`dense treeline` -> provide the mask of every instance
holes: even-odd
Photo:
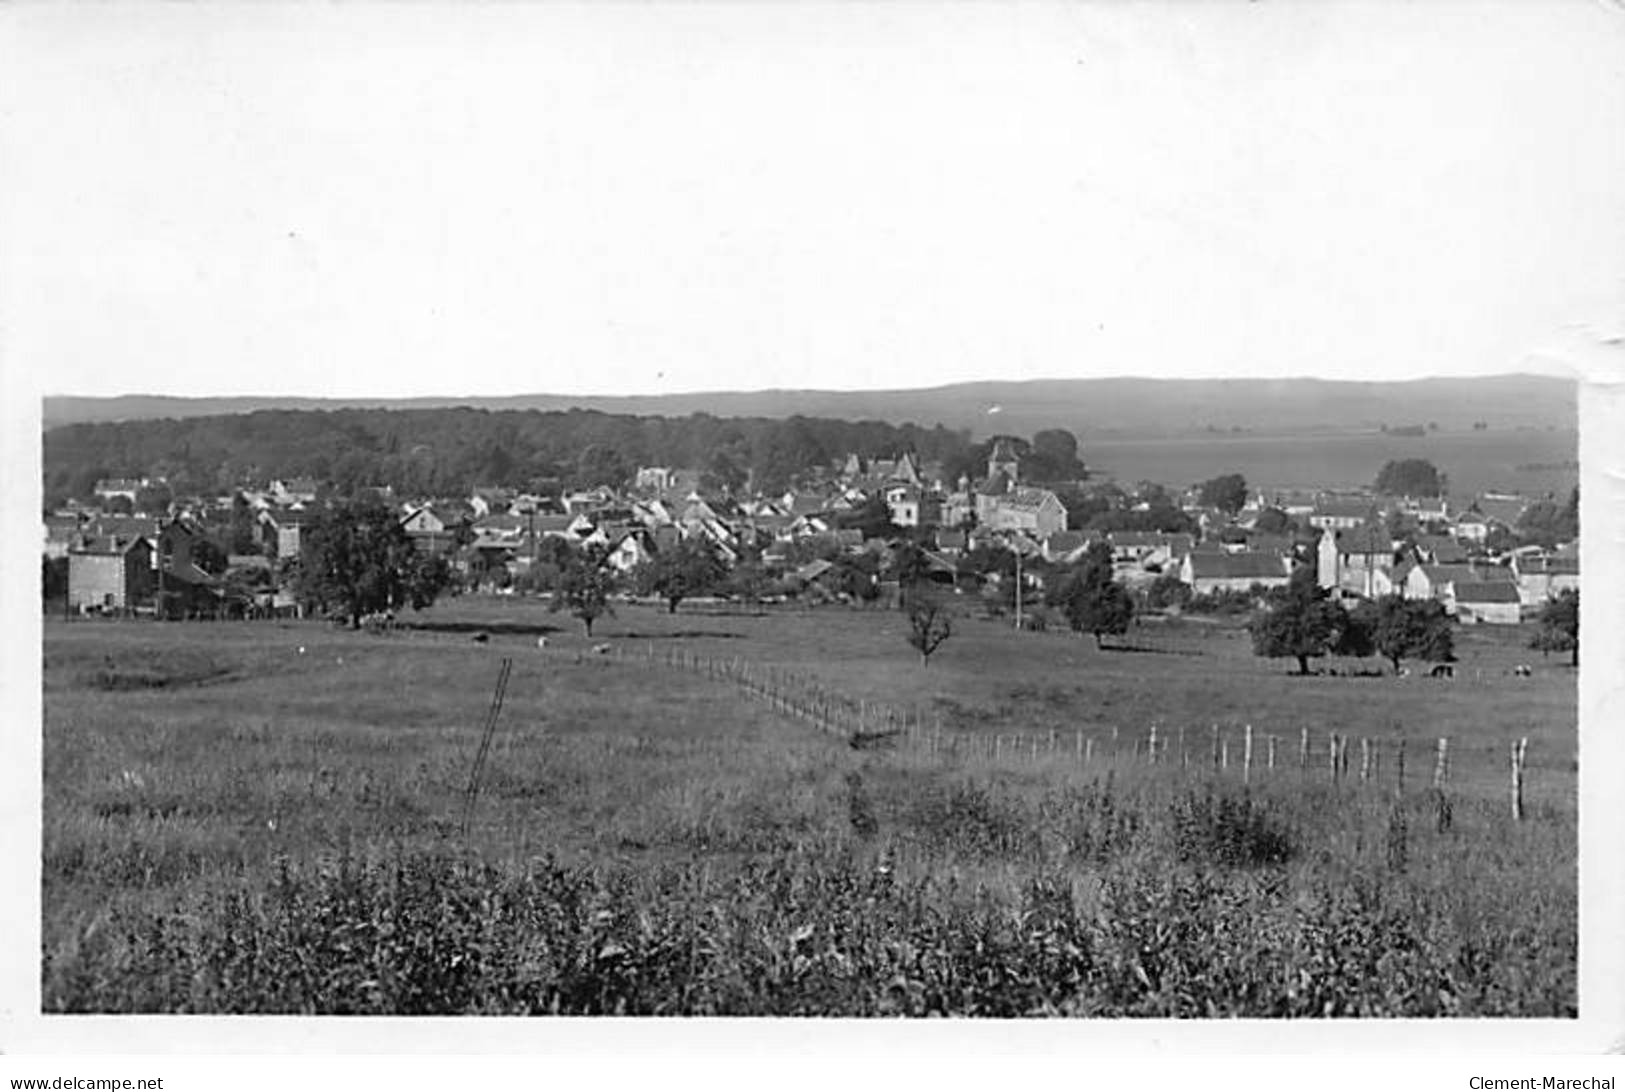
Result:
[[[88,495],[99,478],[148,475],[166,477],[176,493],[208,493],[278,477],[313,477],[346,494],[358,486],[387,485],[408,494],[455,493],[477,484],[528,487],[544,481],[570,485],[619,484],[641,464],[700,468],[718,484],[780,490],[801,473],[851,453],[882,458],[909,450],[922,460],[967,465],[973,450],[968,432],[912,424],[808,418],[720,418],[701,413],[682,418],[618,415],[592,411],[493,411],[457,408],[424,410],[264,411],[240,415],[66,426],[48,431],[43,438],[46,498]]]

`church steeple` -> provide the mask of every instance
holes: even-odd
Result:
[[[1008,438],[1000,436],[995,438],[988,462],[988,478],[991,480],[1001,476],[1012,486],[1018,481],[1019,457],[1010,444]]]

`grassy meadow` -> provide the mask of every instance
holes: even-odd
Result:
[[[1066,633],[1014,633],[1005,622],[970,617],[923,667],[896,612],[844,609],[750,611],[620,605],[587,642],[577,625],[535,601],[462,598],[407,617],[393,634],[352,633],[316,623],[45,623],[42,1002],[46,1011],[1221,1016],[1575,1015],[1576,1007],[1576,689],[1572,670],[1523,649],[1523,630],[1459,630],[1457,678],[1290,677],[1288,661],[1258,660],[1237,628],[1194,621],[1140,625],[1118,652]],[[911,730],[867,749],[786,710],[739,685],[741,672],[802,704]],[[471,813],[467,789],[502,657],[515,663]],[[1357,741],[1344,779],[1331,780],[1326,733],[1373,740],[1381,763],[1362,781]],[[1509,816],[1507,746],[1529,737],[1525,821]],[[1451,738],[1448,791],[1431,792],[1432,740]],[[1242,726],[1254,728],[1255,766],[1242,784]],[[1404,736],[1410,769],[1399,790],[1393,741]],[[1297,768],[1301,728],[1311,729],[1311,765]],[[1162,740],[1153,766],[1143,743],[1154,722]],[[1216,725],[1227,762],[1211,762]]]

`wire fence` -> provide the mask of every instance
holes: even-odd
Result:
[[[941,710],[868,701],[838,692],[814,678],[740,657],[705,656],[683,648],[629,650],[618,645],[600,645],[595,652],[612,660],[680,671],[728,685],[783,717],[798,721],[858,749],[898,748],[952,760],[1014,766],[1068,764],[1084,767],[1112,764],[1233,778],[1243,785],[1284,778],[1315,779],[1358,790],[1407,792],[1414,789],[1482,794],[1505,792],[1513,819],[1526,819],[1530,766],[1529,737],[1464,739],[1408,733],[1351,734],[1303,724],[1294,730],[1257,729],[1250,724],[1112,726],[1030,732],[945,727]],[[1564,757],[1552,749],[1542,767],[1553,789],[1571,781],[1562,777]]]

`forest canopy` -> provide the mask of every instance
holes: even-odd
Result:
[[[309,477],[328,482],[343,496],[367,486],[388,486],[410,495],[456,493],[478,484],[516,487],[618,485],[638,467],[654,465],[693,468],[735,485],[748,473],[755,487],[772,492],[789,487],[797,475],[855,452],[866,457],[891,457],[906,451],[925,461],[960,461],[972,447],[969,432],[907,424],[815,418],[720,418],[701,413],[679,418],[610,414],[597,411],[493,411],[469,408],[414,410],[261,411],[242,415],[71,425],[49,430],[43,438],[46,496],[88,497],[99,478],[147,475],[164,478],[177,495],[215,493],[274,478]]]

